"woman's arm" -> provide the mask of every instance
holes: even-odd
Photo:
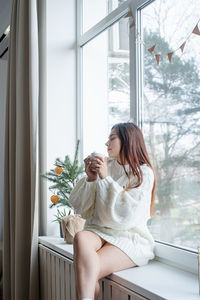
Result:
[[[84,159],[85,167],[85,171],[87,175],[87,177],[82,178],[77,184],[70,194],[69,201],[73,207],[76,213],[81,215],[83,218],[87,218],[89,213],[93,206],[95,201],[96,191],[96,186],[97,174],[96,170],[91,169],[91,157],[89,156]]]
[[[96,181],[91,181],[90,183],[87,179],[87,177],[84,177],[77,183],[75,187],[72,191],[69,198],[69,201],[73,207],[75,211],[75,213],[80,214],[83,218],[87,218],[87,213],[89,209],[93,206],[95,200],[96,190]]]
[[[113,226],[117,229],[128,229],[139,223],[144,219],[145,223],[145,216],[149,216],[150,208],[151,196],[154,178],[153,171],[148,167],[146,166],[142,168],[143,170],[143,181],[140,187],[125,191],[123,187],[119,183],[115,181],[109,176],[103,179],[98,181],[97,186],[97,199],[96,203],[98,211],[98,214],[103,222],[105,222],[105,226],[113,227]]]

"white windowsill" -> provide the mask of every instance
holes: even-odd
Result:
[[[140,267],[129,269],[122,271],[114,273],[107,278],[109,278],[119,284],[149,299],[158,300],[156,299],[187,300],[200,299],[198,292],[198,280],[197,275],[180,269],[156,260],[152,260],[148,265]],[[60,254],[73,260],[73,246],[65,243],[65,242],[62,238],[45,236],[46,237],[39,237],[39,243],[59,253]]]

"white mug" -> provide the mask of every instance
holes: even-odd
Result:
[[[104,158],[106,156],[100,153],[94,152],[93,151],[90,155],[91,157],[95,157],[98,156]]]

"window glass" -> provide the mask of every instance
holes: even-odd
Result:
[[[116,122],[126,121],[130,118],[129,75],[129,33],[128,18],[123,18],[119,21],[89,42],[83,47],[83,143],[84,141],[83,150],[84,157],[93,151],[102,152],[105,154],[106,149],[105,144],[107,140],[110,129]]]
[[[88,30],[102,19],[119,6],[127,0],[83,0],[83,32],[87,31]]]
[[[200,228],[200,115],[200,58],[199,54],[200,44],[199,35],[192,33],[199,20],[200,0],[175,1],[171,0],[165,1],[157,0],[141,10],[142,29],[141,38],[144,42],[143,47],[143,90],[142,113],[142,126],[157,178],[157,195],[155,205],[155,217],[150,221],[149,225],[155,239],[187,248],[196,249],[199,244]],[[160,64],[156,63],[155,54],[160,54]],[[156,45],[152,54],[147,50]],[[170,64],[168,53],[173,53]],[[186,40],[183,52],[180,47]]]

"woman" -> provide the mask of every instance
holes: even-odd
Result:
[[[84,230],[76,234],[74,241],[74,263],[76,278],[78,300],[98,299],[99,289],[100,289],[98,280],[116,271],[137,266],[141,266],[147,264],[149,260],[154,258],[154,241],[146,225],[148,219],[153,213],[153,204],[155,196],[155,187],[156,185],[154,175],[141,130],[133,123],[129,122],[127,123],[120,123],[113,126],[108,140],[106,144],[109,157],[108,159],[99,156],[93,157],[89,156],[84,160],[87,177],[82,178],[77,184],[71,194],[69,199],[76,212],[86,219]]]

